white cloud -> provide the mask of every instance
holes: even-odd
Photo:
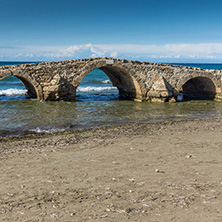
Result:
[[[61,57],[79,57],[77,58],[86,57],[101,57],[106,56],[107,52],[99,47],[98,47],[95,45],[89,44],[85,44],[87,45],[77,45],[71,46],[62,50],[61,51]]]
[[[118,52],[116,51],[114,51],[110,53],[110,57],[114,57],[114,58],[118,57]]]
[[[177,61],[180,60],[187,60],[185,59],[196,61],[206,60],[213,61],[220,61],[222,58],[222,43],[212,43],[190,44],[176,44],[154,45],[121,44],[89,44],[91,43],[83,45],[61,46],[27,46],[16,48],[8,48],[0,47],[0,57],[3,59],[14,60],[18,59],[23,60],[52,60],[75,59],[79,58],[102,57],[106,56],[109,57],[117,57],[129,59],[146,60],[166,60],[164,61],[173,60]]]

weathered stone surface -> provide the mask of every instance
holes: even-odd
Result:
[[[160,76],[159,78],[153,85],[149,91],[147,95],[148,99],[152,101],[162,101],[169,100],[169,98],[171,98],[177,93],[171,85],[167,83],[167,82],[163,76]]]
[[[174,101],[174,100],[180,92],[193,96],[203,96],[211,98],[220,99],[222,98],[221,88],[222,76],[222,71],[218,70],[205,70],[198,68],[184,67],[176,65],[152,63],[128,60],[124,59],[105,58],[95,58],[41,63],[18,65],[0,67],[0,80],[12,75],[18,77],[23,83],[28,90],[28,94],[32,97],[36,97],[39,100],[75,100],[76,90],[83,78],[92,70],[98,68],[104,71],[111,80],[114,86],[118,87],[120,96],[124,98],[129,99],[152,101]]]

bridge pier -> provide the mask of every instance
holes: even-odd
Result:
[[[59,76],[61,75],[56,75],[50,82],[50,84],[43,87],[43,96],[45,101],[57,101],[61,100],[68,101],[75,101],[76,97],[76,87],[72,85],[68,80],[63,77]]]
[[[175,88],[169,84],[163,76],[160,76],[158,80],[154,83],[149,91],[148,90],[147,97],[147,101],[154,102],[161,102],[176,101],[175,97],[176,98],[178,94],[177,90],[175,90]]]

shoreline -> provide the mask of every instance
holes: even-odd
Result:
[[[222,167],[222,118],[211,118],[209,119],[181,120],[173,121],[168,120],[151,123],[139,123],[117,126],[103,126],[98,128],[73,131],[47,135],[24,137],[0,138],[1,165],[0,220],[5,221],[95,221],[173,221],[221,221],[222,181],[221,171]]]
[[[175,119],[170,118],[166,119],[147,120],[141,121],[136,122],[124,123],[103,124],[92,127],[92,126],[81,127],[79,128],[72,127],[68,129],[54,132],[44,132],[26,131],[18,133],[19,132],[13,131],[14,132],[2,130],[0,132],[0,143],[6,142],[10,140],[13,141],[36,139],[48,138],[56,136],[61,136],[69,134],[83,134],[86,132],[88,132],[100,130],[104,130],[116,128],[116,129],[125,128],[136,127],[136,128],[142,125],[147,126],[145,127],[152,126],[160,126],[161,124],[166,125],[167,123],[169,124],[184,123],[192,121],[211,121],[217,120],[222,121],[222,117],[211,117],[195,118],[197,117],[185,118],[181,117],[181,118],[176,117]],[[11,133],[13,134],[9,134],[9,132]]]

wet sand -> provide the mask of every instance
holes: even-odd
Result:
[[[121,126],[101,127],[97,129],[68,132],[61,133],[57,135],[14,138],[0,138],[0,162],[1,168],[0,199],[0,221],[82,221],[187,221],[222,221],[222,120],[218,119],[209,119],[206,120],[168,121],[153,123],[143,123]]]

